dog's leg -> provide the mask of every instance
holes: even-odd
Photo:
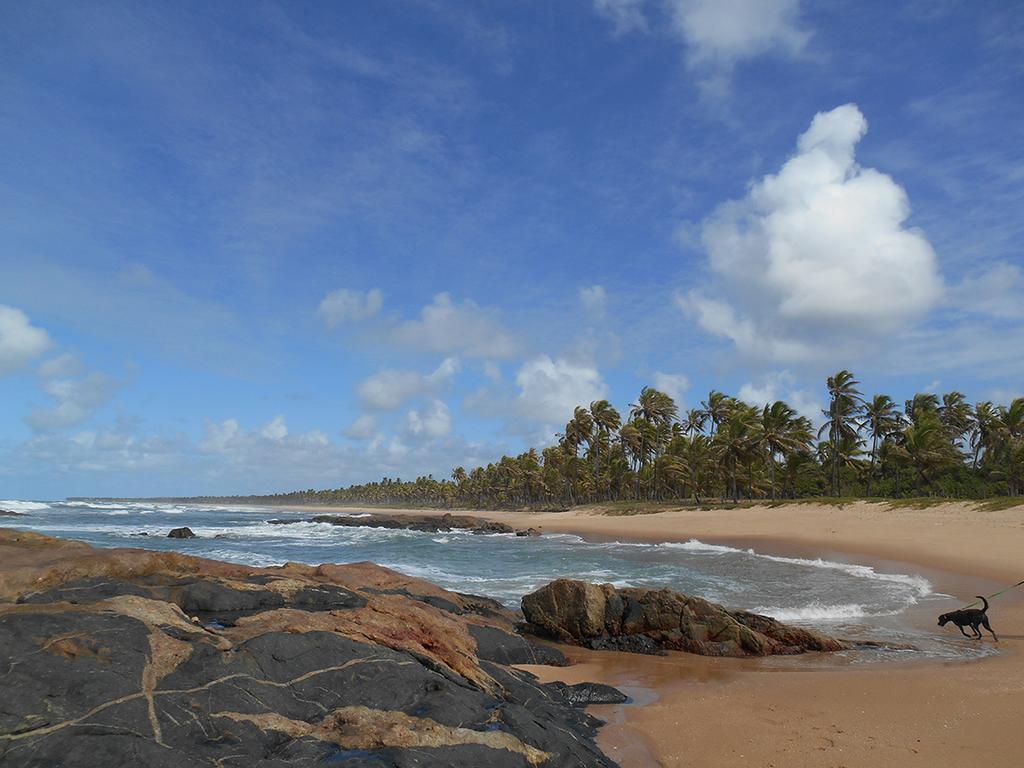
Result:
[[[998,642],[998,638],[996,634],[992,629],[986,616],[982,622],[984,626],[993,636],[995,642]]]
[[[965,632],[964,625],[957,625],[962,634],[970,639],[973,639],[973,636],[969,635]]]

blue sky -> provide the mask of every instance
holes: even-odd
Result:
[[[801,2],[797,0],[580,0],[467,4],[397,0],[383,3],[0,3],[0,498],[253,492],[332,486],[389,476],[438,475],[549,440],[577,405],[605,395],[624,409],[644,384],[655,384],[693,407],[713,386],[757,402],[783,396],[812,417],[823,402],[823,377],[843,366],[855,371],[868,392],[963,391],[972,399],[1006,400],[1024,393],[1024,8],[1016,2]]]

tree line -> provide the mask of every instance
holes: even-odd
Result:
[[[555,444],[470,469],[456,467],[448,480],[427,475],[411,481],[392,479],[328,490],[311,490],[244,499],[264,503],[313,503],[496,508],[533,506],[562,507],[594,502],[623,501],[789,499],[829,495],[896,498],[915,496],[938,496],[967,499],[1019,495],[1024,487],[1024,397],[1002,406],[986,401],[970,404],[961,392],[917,394],[901,406],[886,394],[864,396],[853,374],[845,370],[827,378],[828,403],[820,428],[781,399],[760,408],[718,391],[711,391],[699,406],[681,413],[670,395],[647,386],[624,413],[604,399],[577,407]]]

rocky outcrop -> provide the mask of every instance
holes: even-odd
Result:
[[[189,527],[180,527],[171,530],[168,534],[168,538],[183,539],[189,539],[198,537]]]
[[[677,650],[712,656],[760,656],[802,653],[808,651],[838,651],[848,647],[845,643],[814,631],[787,625],[768,617],[742,611],[731,611],[709,601],[663,589],[617,589],[608,583],[600,585],[566,579],[559,579],[524,597],[522,607],[530,631],[562,641],[592,648],[647,653]]]
[[[307,520],[291,519],[273,519],[266,521],[270,524],[283,525],[305,522],[325,523],[337,526],[354,527],[366,527],[411,530],[434,533],[457,530],[470,532],[476,534],[514,534],[524,536],[538,536],[542,533],[533,527],[521,532],[506,524],[469,515],[455,515],[448,513],[440,515],[364,513],[357,515],[319,515]]]
[[[25,516],[24,513],[11,510],[0,509],[0,517],[18,517]]]
[[[134,765],[168,768],[216,765],[226,768],[283,768],[296,765],[443,767],[613,766],[593,742],[599,723],[578,708],[580,698],[507,665],[518,660],[559,660],[514,632],[514,616],[490,600],[458,594],[371,564],[309,566],[297,564],[261,569],[189,557],[176,552],[100,549],[25,532],[0,530],[0,767]]]

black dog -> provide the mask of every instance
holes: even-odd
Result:
[[[943,614],[938,618],[938,626],[944,626],[950,622],[954,623],[965,637],[972,637],[964,631],[964,626],[970,626],[975,636],[971,639],[979,639],[983,636],[978,626],[984,626],[993,636],[997,643],[998,638],[990,626],[986,612],[989,606],[985,597],[977,596],[984,604],[983,609],[962,609]]]

